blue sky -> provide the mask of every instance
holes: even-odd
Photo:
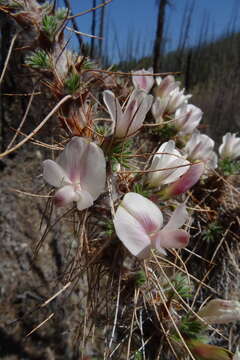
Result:
[[[124,58],[127,52],[128,47],[132,46],[133,52],[137,57],[150,54],[153,44],[156,28],[157,6],[156,7],[157,0],[113,0],[106,8],[105,45],[107,44],[108,53],[113,62],[118,62],[119,58]],[[193,46],[198,41],[200,32],[204,22],[208,22],[208,38],[217,37],[226,32],[231,21],[236,20],[236,28],[240,30],[240,0],[195,0],[195,4],[191,22],[191,29],[189,33],[188,44]],[[170,0],[171,4],[167,11],[166,37],[167,41],[166,46],[166,50],[172,50],[177,47],[181,30],[181,26],[186,7],[186,5],[191,6],[193,0]],[[74,14],[88,9],[92,7],[92,0],[70,0]],[[91,34],[91,23],[92,17],[91,13],[78,18],[79,31]],[[62,6],[62,0],[59,0],[59,5]],[[100,17],[99,9],[96,17]],[[98,5],[102,0],[97,0]]]

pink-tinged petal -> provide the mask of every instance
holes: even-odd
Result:
[[[153,95],[147,95],[144,91],[140,90],[134,90],[130,97],[126,106],[122,120],[117,122],[115,135],[117,138],[121,138],[133,135],[142,125],[147,113],[150,109],[152,104],[153,99]]]
[[[103,99],[106,106],[111,117],[113,124],[113,133],[116,125],[116,124],[121,123],[123,115],[123,113],[120,105],[118,100],[112,92],[108,90],[107,90],[103,92]]]
[[[128,212],[125,208],[120,205],[117,210],[113,221],[117,236],[122,242],[126,248],[130,251],[132,255],[137,256],[142,256],[147,248],[149,248],[150,244],[150,239],[142,225],[137,219]]]
[[[169,94],[175,89],[179,87],[180,83],[177,81],[175,81],[175,78],[171,75],[167,75],[163,80],[161,77],[157,77],[156,80],[157,87],[154,90],[155,96],[157,97],[164,98],[168,98]]]
[[[154,83],[154,79],[153,76],[149,76],[153,73],[153,69],[152,68],[147,71],[143,69],[138,71],[132,72],[132,79],[135,89],[138,89],[143,90],[147,93],[150,91]],[[144,74],[148,74],[150,75],[148,76],[144,76]]]
[[[164,120],[163,119],[162,117],[167,105],[167,99],[165,98],[156,98],[152,106],[152,114],[156,122],[156,123],[160,123]]]
[[[63,168],[57,163],[55,161],[51,160],[45,160],[43,163],[43,177],[46,182],[51,185],[57,188],[58,188],[67,184],[71,184],[71,182]]]
[[[160,251],[164,248],[183,248],[187,246],[189,242],[189,235],[185,230],[179,229],[181,230],[162,230],[157,233],[152,240],[153,245],[156,249],[160,249]]]
[[[163,191],[163,197],[166,199],[173,196],[179,195],[185,192],[191,188],[191,187],[197,183],[203,173],[205,168],[204,163],[200,162],[192,165],[191,165],[189,170],[178,180],[172,184],[166,187]]]
[[[150,167],[151,172],[149,172],[148,181],[151,186],[158,186],[171,183],[179,179],[179,177],[188,171],[190,163],[181,155],[179,151],[175,149],[175,143],[172,139],[170,141],[163,143],[160,147],[156,154],[154,155],[152,163]]]
[[[54,198],[54,202],[56,206],[60,207],[65,206],[69,204],[78,199],[78,196],[74,190],[74,187],[71,185],[68,185],[64,186],[56,191]]]
[[[106,173],[106,163],[105,159],[104,154],[101,148],[92,142],[90,143],[86,141],[85,150],[81,158],[80,169],[80,181],[81,189],[88,192],[92,197],[95,201],[99,195],[105,191]]]
[[[96,144],[85,139],[84,138],[74,137],[66,146],[64,150],[60,156],[57,161],[65,170],[69,177],[72,182],[76,184],[80,184],[81,189],[90,193],[94,200],[103,192],[105,188],[106,172],[106,164],[104,155],[102,150]]]
[[[121,206],[139,222],[144,229],[144,230],[148,235],[157,231],[162,227],[163,221],[163,217],[161,212],[157,205],[148,199],[137,193],[129,192],[124,197],[123,201],[121,202]]]
[[[81,191],[79,192],[78,193],[77,207],[79,211],[83,210],[93,205],[93,199],[91,195],[86,191]]]
[[[69,143],[65,146],[64,150],[60,155],[57,160],[57,163],[64,169],[67,174],[69,178],[73,183],[80,182],[80,174],[82,162],[82,157],[85,151],[87,145],[87,141],[85,139],[77,137],[73,137]]]
[[[178,229],[185,223],[189,216],[187,212],[185,204],[182,204],[178,206],[173,213],[168,222],[163,229],[164,230],[176,230]]]

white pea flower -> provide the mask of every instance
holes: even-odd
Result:
[[[222,143],[219,148],[219,153],[221,158],[224,159],[229,158],[227,159],[233,160],[239,157],[240,157],[240,137],[236,137],[236,134],[228,133],[224,135],[222,139],[223,140]]]
[[[208,302],[198,313],[198,315],[210,324],[225,324],[230,322],[234,322],[238,320],[240,320],[240,302],[231,300],[213,299]]]
[[[206,134],[202,134],[198,131],[195,131],[192,135],[190,139],[186,144],[183,150],[188,154],[188,158],[189,158],[194,161],[195,160],[201,160],[206,161],[213,150],[215,142],[208,136]]]
[[[157,152],[153,157],[151,165],[149,169],[150,171],[148,177],[148,183],[152,186],[158,186],[172,183],[179,179],[183,174],[187,172],[190,166],[190,162],[183,157],[180,153],[175,147],[175,143],[172,139],[170,141],[163,143],[160,147]]]
[[[179,86],[172,91],[170,93],[168,99],[167,112],[171,114],[175,113],[177,109],[184,105],[187,105],[188,99],[192,96],[191,94],[187,95],[184,94],[185,89],[180,90]]]
[[[153,74],[153,69],[151,68],[147,70],[143,69],[138,71],[132,71],[132,78],[133,84],[136,90],[137,89],[143,90],[147,93],[149,93],[154,83],[154,77],[150,75]],[[149,76],[145,76],[146,73]]]
[[[179,88],[180,83],[179,82],[175,80],[174,76],[170,75],[167,76],[163,78],[159,77],[156,77],[156,83],[157,85],[154,89],[155,96],[160,98],[164,98],[168,99],[169,94],[174,90],[177,88]]]
[[[145,119],[147,113],[150,109],[153,101],[153,96],[149,95],[145,92],[141,90],[134,90],[131,95],[123,111],[120,105],[118,100],[112,92],[106,89],[103,94],[103,99],[106,106],[111,117],[113,124],[113,133],[115,137],[120,139],[134,135],[139,129],[142,125]]]
[[[166,255],[165,248],[182,248],[188,245],[189,239],[189,235],[185,230],[179,229],[185,222],[188,216],[185,205],[183,204],[178,207],[173,213],[167,224],[163,228],[163,216],[158,206],[148,199],[139,194],[130,192],[125,195],[117,210],[113,221],[117,235],[131,254],[140,258],[145,258],[149,256],[151,249],[155,249]]]
[[[43,163],[43,176],[46,182],[58,189],[54,196],[54,201],[57,206],[64,206],[73,202],[77,202],[77,207],[79,211],[90,207],[100,194],[104,192],[106,177],[106,164],[103,152],[95,143],[90,142],[83,138],[74,137],[66,146],[56,161],[50,160],[45,160]]]
[[[167,106],[168,100],[167,98],[163,98],[157,97],[155,101],[153,103],[151,111],[152,111],[152,114],[157,124],[163,122],[163,115],[165,111]]]
[[[199,124],[202,118],[203,113],[200,108],[197,107],[191,104],[183,104],[181,107],[176,110],[174,117],[174,121],[175,125],[179,132],[183,135],[187,134],[191,134],[196,128]]]

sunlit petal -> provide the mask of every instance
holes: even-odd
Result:
[[[121,206],[139,222],[144,229],[146,233],[150,234],[150,233],[158,231],[162,227],[163,221],[162,214],[158,206],[148,199],[141,195],[133,192],[130,192],[125,195],[123,200]]]
[[[180,204],[175,210],[171,216],[168,222],[163,229],[164,230],[176,230],[178,229],[185,223],[189,216],[187,211],[186,208],[185,204]]]
[[[144,252],[150,245],[150,239],[141,223],[124,208],[120,205],[117,210],[113,220],[116,232],[117,235],[122,242],[125,246],[132,254],[132,255],[137,256]]]
[[[46,182],[51,185],[57,188],[67,184],[71,184],[71,182],[66,173],[59,164],[52,160],[45,160],[43,163],[43,177]]]

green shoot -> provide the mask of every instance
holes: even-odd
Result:
[[[209,224],[207,229],[203,231],[203,240],[210,242],[212,242],[221,234],[223,230],[222,226],[217,223],[218,222],[213,222]]]
[[[49,56],[44,50],[38,49],[30,55],[26,57],[25,62],[28,66],[29,65],[34,68],[41,69],[50,69],[51,65]]]

